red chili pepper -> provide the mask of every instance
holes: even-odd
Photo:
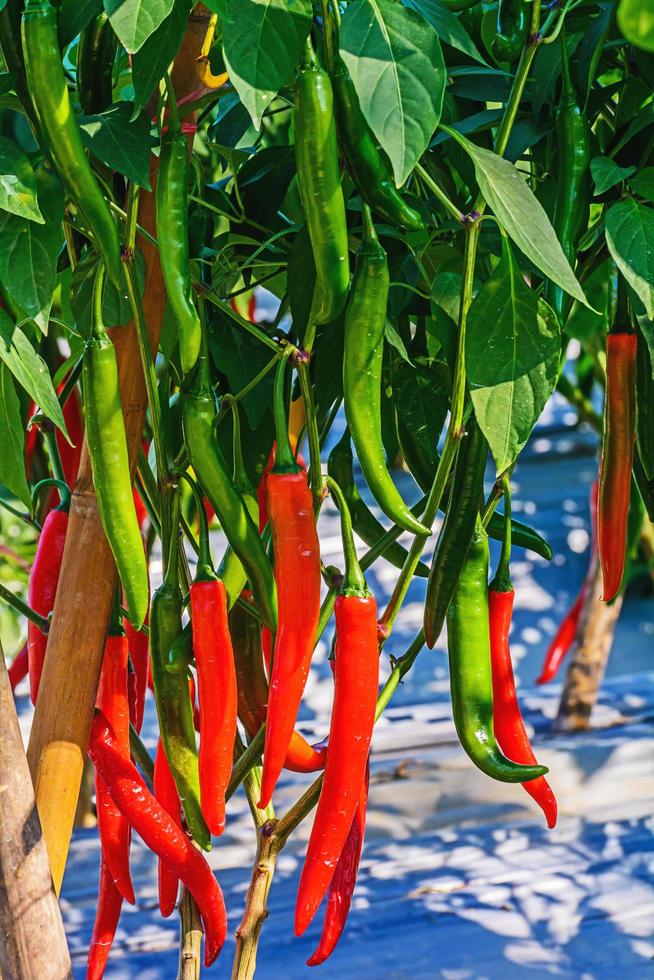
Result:
[[[635,392],[637,337],[636,333],[612,333],[607,336],[606,349],[606,388],[604,418],[604,432],[599,477],[598,526],[598,549],[603,578],[603,601],[611,601],[619,591],[624,573],[635,427]]]
[[[328,476],[328,484],[339,506],[345,557],[345,573],[342,587],[335,603],[336,637],[335,669],[335,691],[323,783],[299,885],[295,914],[295,933],[300,936],[311,922],[331,880],[351,827],[364,781],[375,716],[379,669],[379,653],[377,637],[377,607],[373,596],[369,593],[357,559],[347,505],[337,484]]]
[[[365,832],[369,777],[369,765],[368,765],[354,818],[345,844],[338,861],[329,889],[323,929],[319,943],[314,953],[307,962],[307,966],[316,966],[321,964],[331,955],[341,936],[345,926],[356,882]]]
[[[130,720],[139,734],[142,729],[148,680],[149,660],[149,641],[146,633],[136,630],[128,620],[124,618],[123,623],[128,642],[129,658],[133,668],[128,677],[128,688]],[[149,624],[147,616],[144,625]]]
[[[134,486],[133,491],[133,498],[139,527],[142,532],[149,516],[138,489]]]
[[[155,757],[154,770],[154,794],[157,801],[180,828],[182,827],[179,795],[160,739],[159,738]],[[179,884],[178,877],[167,863],[159,859],[158,864],[158,883],[159,905],[162,916],[166,918],[170,916],[174,910],[177,899]]]
[[[122,907],[123,899],[115,884],[106,862],[102,857],[100,865],[98,900],[93,930],[88,953],[86,980],[101,980],[104,974],[109,954],[115,935]]]
[[[113,731],[116,744],[125,760],[130,760],[129,736],[129,712],[127,691],[128,644],[126,635],[109,635],[106,640],[101,674],[96,703],[96,707],[102,711]],[[96,772],[95,787],[98,828],[103,857],[122,896],[129,903],[134,905],[135,899],[129,866],[130,830],[128,822],[114,803],[101,776]]]
[[[271,526],[278,600],[278,626],[275,641],[265,737],[260,807],[265,808],[269,803],[288,750],[309,671],[316,634],[320,607],[320,548],[314,515],[312,498],[305,473],[295,460],[290,445],[284,400],[284,389],[286,358],[282,358],[276,376],[274,406],[276,433],[275,465],[267,479],[269,521]]]
[[[217,957],[225,941],[227,925],[225,905],[221,889],[204,857],[150,793],[134,764],[124,758],[106,718],[99,711],[93,719],[89,751],[93,763],[103,779],[115,803],[149,848],[167,864],[188,889],[197,903],[205,927],[205,966],[210,966]]]
[[[63,414],[69,436],[73,444],[72,446],[57,428],[56,433],[56,439],[66,482],[70,487],[74,486],[78,471],[84,434],[84,427],[77,390],[73,389],[63,408]],[[65,384],[65,378],[58,388],[57,393],[60,394]]]
[[[27,676],[28,670],[28,652],[27,643],[25,643],[21,650],[17,653],[8,669],[8,673],[12,690],[13,691],[20,682]]]

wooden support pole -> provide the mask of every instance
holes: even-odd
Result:
[[[55,889],[60,890],[70,841],[88,741],[116,577],[115,563],[102,529],[93,488],[89,456],[84,443],[71,505],[68,531],[40,689],[28,749],[28,759],[35,788],[37,806],[47,846]],[[135,327],[132,323],[111,333],[117,352],[121,396],[131,465],[134,469],[141,438],[147,403]],[[196,65],[210,14],[203,5],[197,5],[190,18],[172,76],[178,99],[198,88]],[[156,247],[141,235],[137,240],[148,265],[143,303],[152,349],[156,351],[167,301]],[[155,235],[155,204],[156,160],[150,172],[153,193],[141,193],[139,223],[145,230]]]

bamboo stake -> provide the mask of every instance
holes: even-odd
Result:
[[[94,495],[89,457],[85,443],[71,503],[69,524],[43,674],[28,749],[28,758],[56,892],[60,892],[84,765],[116,575],[115,563],[103,532]],[[112,333],[118,360],[120,387],[131,466],[134,471],[146,410],[146,396],[139,355],[136,331],[133,324]],[[196,63],[210,16],[204,5],[197,5],[190,18],[172,76],[178,99],[197,89]],[[137,240],[146,260],[147,270],[143,302],[152,348],[157,348],[166,302],[157,249],[143,235]],[[154,193],[141,193],[139,223],[152,235],[156,234]],[[150,173],[153,190],[156,180],[156,162],[153,158]]]

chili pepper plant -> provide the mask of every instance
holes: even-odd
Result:
[[[14,544],[3,548],[1,626],[17,651],[11,682],[28,677],[35,714],[30,753],[37,759],[54,730],[52,706],[79,684],[77,744],[93,765],[101,857],[99,894],[87,976],[102,977],[124,902],[139,902],[130,873],[130,840],[138,834],[157,862],[161,915],[180,907],[183,940],[200,916],[207,967],[220,955],[229,927],[220,881],[204,857],[230,823],[233,793],[246,792],[258,853],[234,952],[233,977],[252,977],[277,856],[299,824],[317,810],[299,879],[293,927],[312,967],[330,957],[345,928],[364,840],[373,727],[416,660],[447,646],[454,727],[479,778],[522,784],[554,826],[556,775],[538,763],[520,713],[511,659],[512,556],[526,549],[548,561],[553,551],[537,530],[512,516],[521,453],[555,390],[598,435],[595,540],[605,602],[613,601],[642,565],[654,518],[654,28],[648,0],[303,0],[80,4],[74,0],[6,0],[0,11],[0,161],[0,505]],[[306,740],[297,721],[316,648],[330,642],[334,682],[332,720],[315,746]],[[78,795],[80,774],[71,768],[57,775],[67,792],[42,812],[48,848],[65,856],[70,834],[53,815]],[[589,589],[581,593],[554,638],[539,680],[552,680],[580,626]],[[399,648],[393,633],[411,583],[424,596],[424,622],[407,649]],[[325,565],[317,522],[327,496],[337,508],[342,530],[342,562]],[[276,788],[283,769],[316,775],[290,809],[279,809]],[[395,576],[385,603],[365,572],[381,563]],[[325,923],[317,950],[300,937],[317,915]],[[156,737],[145,746],[140,736],[149,698]],[[95,577],[78,572],[82,547],[93,556]],[[77,669],[60,637],[80,636]],[[489,536],[502,544],[497,567],[489,568]],[[411,477],[395,480],[398,459]]]

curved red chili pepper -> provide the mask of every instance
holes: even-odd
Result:
[[[120,916],[123,899],[115,884],[106,862],[102,857],[100,865],[100,870],[97,908],[87,961],[86,980],[102,980]]]
[[[514,599],[514,591],[497,591],[490,586],[489,594],[490,643],[493,692],[493,721],[495,734],[502,751],[512,761],[525,765],[536,765],[537,761],[533,752],[520,710],[517,698],[509,644],[509,635]],[[554,828],[557,818],[557,801],[545,777],[539,777],[521,785],[542,809],[549,828]]]
[[[311,922],[332,878],[340,855],[346,842],[359,800],[365,773],[374,722],[379,670],[379,656],[377,638],[377,605],[372,595],[340,595],[336,598],[335,609],[337,643],[335,665],[335,691],[323,784],[299,885],[295,915],[295,933],[300,936]]]
[[[149,653],[149,640],[147,634],[135,629],[128,620],[124,619],[123,624],[127,637],[130,661],[133,668],[128,677],[128,685],[130,720],[139,734],[143,724],[146,694],[148,685]],[[145,625],[149,624],[146,616]]]
[[[27,676],[28,670],[28,650],[26,642],[18,653],[17,653],[8,669],[9,680],[13,691],[20,682]]]
[[[68,523],[68,512],[58,508],[49,513],[44,521],[29,579],[28,592],[28,601],[30,606],[43,617],[47,617],[53,609],[62,560]],[[47,637],[35,623],[28,622],[27,640],[31,699],[33,704],[36,703],[46,651]]]
[[[196,581],[190,587],[190,602],[194,652],[197,672],[200,715],[199,776],[202,811],[209,828],[214,835],[221,835],[225,826],[225,792],[231,776],[236,729],[237,707],[236,680],[232,643],[228,627],[225,585],[220,580]]]
[[[307,966],[316,966],[321,964],[331,955],[341,936],[345,926],[356,882],[359,864],[363,846],[365,831],[369,778],[369,765],[367,765],[365,776],[354,818],[345,844],[340,856],[330,884],[322,933],[318,946],[313,954],[307,962]]]
[[[130,759],[129,734],[129,712],[127,691],[128,642],[126,636],[110,636],[106,640],[100,680],[96,702],[96,707],[101,710],[112,728],[117,746],[126,760]],[[96,772],[95,786],[98,829],[103,857],[112,875],[115,884],[124,899],[132,905],[136,902],[129,868],[130,828],[128,822],[114,803],[101,776]]]
[[[598,549],[603,578],[603,601],[609,601],[614,598],[621,586],[625,564],[628,517],[635,432],[635,392],[637,337],[636,333],[614,333],[607,336],[606,347],[606,388],[604,418],[604,432],[599,477],[598,522]]]
[[[124,759],[106,718],[98,711],[92,724],[89,752],[94,765],[104,780],[115,803],[149,848],[167,864],[188,889],[197,903],[205,927],[205,965],[210,966],[218,956],[226,938],[227,922],[225,906],[221,889],[204,857],[150,793],[134,764]]]
[[[63,408],[63,414],[67,430],[73,445],[68,442],[58,428],[56,432],[56,439],[65,479],[69,487],[73,487],[77,476],[81,454],[84,432],[83,420],[77,390],[73,389]],[[65,379],[58,387],[58,395],[62,391],[65,384]]]
[[[180,828],[182,827],[179,795],[160,739],[159,738],[155,757],[154,770],[154,794],[157,801]],[[159,906],[162,916],[166,918],[170,916],[174,910],[177,899],[179,884],[178,877],[167,863],[159,859],[158,864],[158,884]]]

